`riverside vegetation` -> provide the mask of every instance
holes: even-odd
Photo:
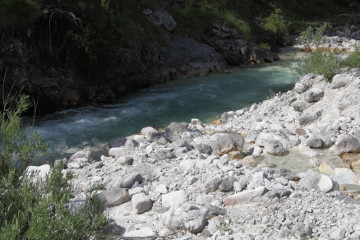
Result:
[[[38,171],[34,171],[30,165],[38,156],[45,153],[46,145],[41,142],[39,135],[30,128],[23,129],[21,123],[20,116],[29,106],[28,96],[22,96],[6,101],[0,120],[0,233],[0,239],[4,240],[17,239],[88,239],[92,237],[103,240],[109,222],[103,214],[103,203],[97,197],[90,194],[84,206],[74,210],[67,204],[73,195],[69,183],[72,174],[68,174],[65,179],[62,173],[63,165],[59,164],[50,169],[50,167],[46,169],[47,173],[41,175]]]

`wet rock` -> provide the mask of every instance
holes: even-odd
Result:
[[[265,158],[261,156],[257,156],[251,155],[253,156],[247,156],[242,160],[242,164],[247,165],[254,167],[258,165],[258,164]]]

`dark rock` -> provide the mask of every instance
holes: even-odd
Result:
[[[130,175],[126,177],[125,178],[122,182],[121,181],[120,187],[127,188],[131,188],[136,182],[140,184],[141,183],[143,182],[144,178],[139,174],[133,174],[131,175]]]
[[[222,181],[220,185],[219,186],[219,190],[223,192],[228,192],[233,190],[234,178],[232,177],[225,177]]]
[[[270,62],[275,61],[280,59],[277,54],[269,51],[263,50],[259,48],[253,44],[251,44],[244,40],[242,38],[237,30],[225,24],[215,23],[212,28],[205,40],[206,43],[213,47],[224,56],[226,60],[230,65],[234,65],[254,63],[258,64],[259,63]]]
[[[200,153],[206,154],[210,155],[212,153],[212,149],[211,146],[210,146],[206,144],[201,143],[201,144],[196,145],[196,149],[198,149]]]
[[[165,10],[163,9],[159,9],[149,14],[145,14],[150,21],[162,27],[166,30],[170,32],[173,31],[177,24],[173,17]]]
[[[218,190],[221,183],[222,183],[222,179],[218,177],[214,178],[207,182],[205,186],[205,193],[208,193],[213,192]]]
[[[310,137],[305,141],[305,145],[310,147],[311,148],[320,148],[322,147],[324,143],[322,139],[320,137],[316,136],[312,136]]]

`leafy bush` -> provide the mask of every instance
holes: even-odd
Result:
[[[17,102],[17,109],[12,109],[9,100],[4,104],[5,108],[1,113],[0,124],[0,159],[1,163],[0,176],[0,240],[19,239],[89,239],[93,237],[97,239],[102,239],[106,237],[106,232],[109,222],[103,214],[104,205],[96,196],[89,196],[83,207],[75,211],[68,205],[71,198],[71,189],[67,178],[63,177],[62,172],[63,166],[59,165],[54,167],[49,175],[42,179],[34,173],[25,173],[28,166],[35,157],[43,153],[46,147],[40,140],[40,136],[28,127],[24,132],[21,125],[20,114],[26,110],[29,105],[27,97],[21,96]]]
[[[304,75],[308,73],[315,73],[320,75],[324,75],[330,82],[332,78],[335,75],[337,70],[341,68],[342,64],[340,59],[337,53],[328,52],[324,52],[320,50],[316,50],[316,51],[311,52],[309,56],[299,60],[298,67],[295,69],[299,72],[297,73]]]
[[[330,81],[339,69],[344,68],[360,68],[360,52],[358,51],[355,52],[346,57],[342,56],[338,51],[331,52],[327,52],[323,45],[325,42],[323,35],[327,25],[323,25],[315,30],[311,27],[307,28],[302,34],[302,42],[306,47],[310,47],[310,43],[314,45],[315,49],[309,53],[309,56],[299,60],[298,67],[295,69],[301,74],[314,73],[318,74],[323,75]]]

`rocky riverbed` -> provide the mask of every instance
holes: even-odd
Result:
[[[89,151],[81,151],[64,160],[66,164],[65,174],[70,171],[73,175],[74,198],[70,204],[75,208],[82,204],[90,190],[101,189],[96,192],[106,203],[106,213],[117,225],[114,231],[115,239],[304,239],[360,239],[360,206],[356,196],[359,191],[360,150],[360,69],[350,69],[335,75],[330,84],[323,76],[311,74],[302,77],[292,90],[282,94],[276,94],[269,99],[248,108],[222,114],[218,120],[211,124],[204,124],[193,118],[190,123],[172,123],[163,130],[145,126],[139,134],[110,141],[106,148],[109,153],[98,158]],[[266,165],[266,158],[270,157],[284,160],[296,151],[304,156],[302,164],[312,168],[305,172],[295,173],[287,169],[272,168]],[[347,185],[340,182],[345,178],[352,183]]]

